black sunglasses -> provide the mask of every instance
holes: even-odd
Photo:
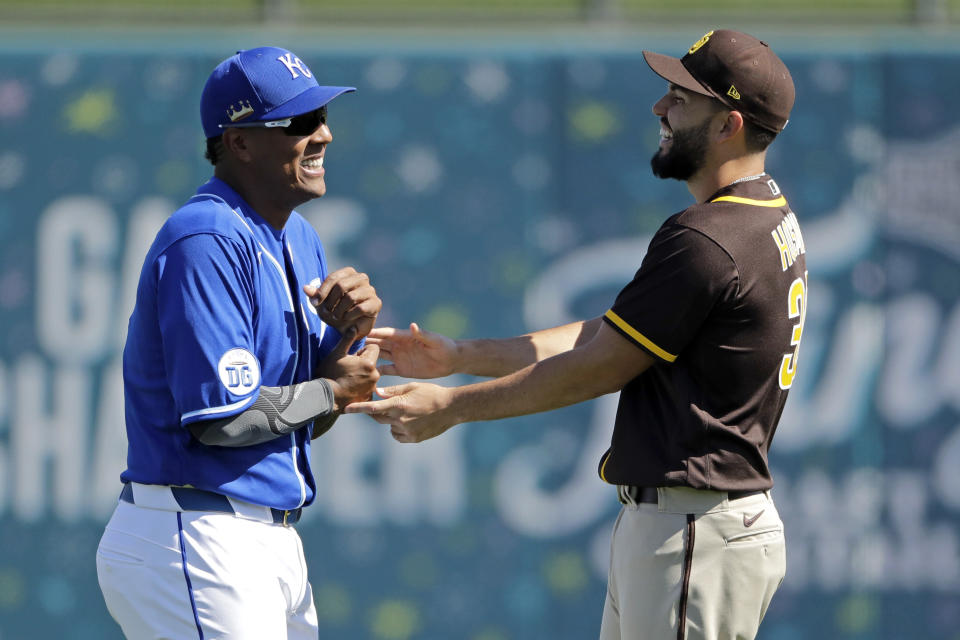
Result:
[[[327,107],[323,106],[316,110],[293,117],[280,120],[219,125],[221,129],[234,127],[241,128],[263,127],[270,128],[282,128],[284,135],[301,137],[311,135],[322,125],[326,124],[327,116]]]

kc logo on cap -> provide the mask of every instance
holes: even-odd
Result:
[[[313,78],[312,73],[300,59],[289,52],[277,58],[290,72],[293,79],[299,78],[298,71],[307,78]]]

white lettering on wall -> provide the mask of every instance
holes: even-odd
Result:
[[[812,444],[833,444],[849,440],[853,429],[859,424],[860,413],[868,406],[868,398],[874,387],[874,376],[883,359],[883,314],[881,309],[873,305],[855,303],[838,318],[831,334],[826,336],[819,316],[807,325],[810,329],[801,348],[804,360],[800,373],[788,399],[773,445],[779,452],[789,452],[807,448]],[[817,291],[816,286],[811,286],[811,291]]]
[[[524,319],[529,330],[539,330],[583,319],[573,313],[573,302],[585,292],[607,286],[625,286],[637,271],[644,256],[651,237],[641,236],[624,240],[611,240],[575,250],[568,256],[551,265],[527,288],[524,298]],[[606,309],[596,313],[601,315]]]
[[[6,369],[2,360],[0,363],[0,430],[1,432],[7,421],[9,408],[10,405],[8,399],[8,381],[6,375]]]
[[[957,425],[954,430],[941,445],[936,453],[932,466],[931,480],[940,500],[943,504],[955,511],[960,513],[960,425]]]
[[[930,479],[926,473],[910,470],[890,471],[863,467],[836,478],[818,470],[809,471],[790,481],[785,473],[774,472],[777,482],[773,495],[788,533],[788,569],[784,589],[800,591],[812,587],[833,590],[850,588],[903,588],[951,591],[960,587],[960,542],[957,531],[945,521],[934,520],[930,513]]]
[[[383,515],[380,511],[382,496],[380,492],[382,488],[374,473],[384,439],[390,437],[372,421],[359,419],[357,415],[342,415],[331,430],[312,443],[311,457],[318,490],[317,505],[303,513],[310,518],[316,515],[315,511],[322,510],[325,518],[337,523],[348,525],[373,525],[382,521]]]
[[[87,507],[91,516],[103,519],[107,519],[116,505],[120,489],[120,473],[125,469],[127,442],[125,427],[122,372],[121,358],[117,357],[104,371],[101,377],[100,391],[91,433],[92,446],[86,491],[88,502]]]
[[[927,294],[915,293],[893,301],[886,313],[888,332],[886,356],[878,386],[877,405],[891,426],[907,429],[921,425],[948,403],[957,406],[957,389],[950,385],[956,383],[960,376],[957,372],[960,355],[960,306],[955,305],[950,321],[945,322],[939,303]]]
[[[114,337],[113,346],[120,351],[125,343],[129,319],[135,306],[137,287],[144,259],[157,233],[165,221],[176,208],[172,202],[163,198],[151,197],[143,200],[134,206],[127,226],[122,267],[119,276],[120,288],[117,302],[112,320],[116,329],[113,333]]]
[[[8,450],[6,445],[7,439],[3,437],[0,441],[0,515],[6,512],[10,494],[10,488],[8,484],[10,473],[10,466],[8,456]],[[9,432],[10,403],[8,401],[8,392],[10,381],[7,374],[6,366],[0,360],[0,437]]]
[[[70,196],[55,201],[41,215],[38,223],[36,321],[39,343],[46,354],[62,363],[92,363],[102,358],[111,346],[109,335],[113,322],[115,270],[111,263],[117,247],[117,226],[114,214],[102,199],[84,196]]]
[[[960,308],[960,304],[956,304],[945,325],[942,346],[939,356],[937,367],[937,378],[943,392],[945,401],[955,410],[960,411],[960,359]]]
[[[389,439],[383,451],[382,470],[382,499],[384,513],[390,522],[408,526],[423,522],[440,526],[451,525],[461,520],[466,506],[467,464],[463,454],[463,439],[469,428],[466,424],[448,431],[441,436],[413,446],[405,446],[394,441],[387,427],[378,424],[380,439]]]
[[[609,444],[620,394],[611,394],[592,401],[593,416],[583,442],[572,443],[582,452],[576,458],[569,481],[553,492],[541,487],[543,477],[556,467],[547,442],[551,433],[546,434],[539,444],[517,448],[510,452],[497,469],[495,477],[495,498],[498,511],[507,525],[525,535],[538,538],[550,538],[568,535],[579,531],[612,512],[612,507],[617,502],[614,488],[598,478],[597,463]]]
[[[16,364],[14,375],[14,391],[17,402],[14,408],[10,437],[11,463],[13,467],[13,511],[18,518],[25,521],[37,521],[50,506],[56,515],[66,521],[78,520],[86,504],[84,473],[89,464],[86,449],[92,387],[91,377],[85,368],[65,363],[47,368],[38,356],[27,355]]]
[[[462,440],[468,426],[462,425],[432,440],[413,446],[399,444],[390,436],[388,428],[360,415],[345,415],[340,417],[332,429],[312,444],[312,463],[318,486],[317,505],[305,512],[305,520],[321,515],[328,521],[343,525],[376,525],[386,522],[404,525],[412,525],[424,522],[440,525],[452,524],[461,520],[466,504],[466,480],[467,464],[464,458]]]

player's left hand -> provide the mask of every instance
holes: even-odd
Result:
[[[319,287],[304,284],[303,291],[309,297],[319,316],[325,323],[335,328],[343,335],[352,325],[357,328],[357,339],[365,337],[372,329],[383,304],[365,273],[357,272],[353,267],[345,267],[329,274]]]
[[[342,337],[331,353],[318,364],[317,371],[318,376],[328,379],[334,394],[336,412],[341,410],[351,402],[370,399],[380,376],[376,366],[380,348],[376,345],[366,345],[353,356],[348,352],[356,339],[356,331],[352,326]]]
[[[353,403],[346,406],[344,413],[365,413],[378,422],[391,425],[391,434],[398,442],[409,443],[421,442],[439,435],[457,423],[454,417],[448,415],[446,409],[450,406],[451,389],[428,383],[413,382],[396,386],[377,389],[377,393],[383,400],[360,402]]]

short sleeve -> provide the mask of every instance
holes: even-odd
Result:
[[[231,416],[244,410],[257,398],[261,376],[253,339],[255,280],[251,259],[243,247],[231,239],[215,234],[196,234],[179,240],[164,251],[157,259],[157,312],[168,382],[183,425],[200,420]]]
[[[717,303],[737,289],[737,272],[735,263],[727,253],[711,239],[700,232],[677,224],[663,226],[652,240],[641,266],[630,283],[619,293],[613,305],[604,316],[605,321],[627,338],[662,361],[673,362],[697,333]]]

